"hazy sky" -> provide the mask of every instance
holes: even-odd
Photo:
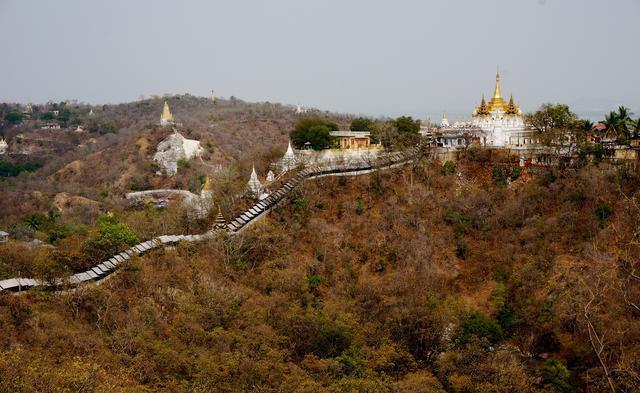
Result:
[[[0,101],[22,102],[73,99],[94,103],[117,103],[155,94],[184,93],[207,96],[212,88],[219,96],[235,96],[245,100],[296,103],[343,112],[383,115],[409,114],[421,117],[436,116],[445,110],[453,115],[469,114],[484,93],[492,94],[496,67],[500,68],[505,96],[512,92],[524,110],[531,110],[546,102],[570,103],[577,111],[606,109],[624,103],[640,116],[640,0],[308,0],[144,1],[0,0],[0,27],[4,48],[0,63]]]

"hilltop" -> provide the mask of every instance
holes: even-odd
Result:
[[[199,191],[204,175],[219,167],[236,174],[235,179],[248,176],[252,163],[263,172],[271,159],[284,153],[289,134],[298,118],[294,107],[271,103],[248,103],[238,99],[217,99],[214,105],[210,99],[188,95],[176,95],[114,105],[91,106],[71,103],[49,104],[34,109],[31,119],[16,125],[5,121],[0,125],[0,134],[8,141],[10,154],[0,157],[5,164],[20,168],[30,166],[34,168],[15,177],[0,177],[3,186],[0,192],[0,209],[8,213],[0,220],[0,225],[7,225],[32,210],[50,211],[54,206],[47,202],[60,193],[83,196],[100,203],[104,211],[115,208],[120,197],[127,191],[154,188],[179,188]],[[187,138],[199,140],[206,151],[201,160],[194,160],[176,176],[169,178],[155,175],[157,168],[152,159],[159,142],[172,132],[169,127],[159,127],[158,120],[165,100],[169,105],[178,123],[177,130]],[[48,113],[52,116],[53,108],[57,108],[62,129],[40,129]],[[314,115],[319,115],[346,126],[351,116],[315,111]],[[14,104],[1,104],[0,115],[25,108]],[[82,127],[85,132],[76,132],[78,126]]]

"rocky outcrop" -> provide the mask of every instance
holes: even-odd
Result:
[[[188,160],[202,155],[203,151],[199,141],[184,138],[180,133],[174,130],[174,133],[158,144],[157,151],[154,156],[154,160],[160,167],[163,172],[170,176],[177,174],[178,162],[182,160]]]
[[[55,194],[52,204],[59,211],[64,211],[75,208],[80,207],[86,208],[92,210],[99,211],[102,205],[98,202],[84,197],[75,195],[71,195],[65,192]]]

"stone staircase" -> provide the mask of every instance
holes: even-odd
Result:
[[[371,163],[364,162],[310,166],[302,169],[297,172],[279,188],[264,199],[258,202],[233,219],[223,228],[218,225],[203,234],[193,235],[164,235],[138,244],[108,259],[86,271],[79,273],[51,282],[45,282],[37,279],[27,278],[14,278],[0,281],[0,292],[21,292],[34,287],[47,287],[57,289],[64,289],[77,286],[83,283],[100,281],[117,270],[119,266],[133,257],[142,255],[156,248],[177,243],[181,241],[194,242],[213,238],[222,232],[229,236],[233,236],[241,232],[267,214],[283,201],[287,194],[305,180],[329,176],[355,176],[369,173],[380,170],[397,168],[413,161],[422,153],[419,146],[400,152],[391,153],[379,156]]]

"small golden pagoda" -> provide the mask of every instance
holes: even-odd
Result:
[[[174,118],[170,111],[169,107],[167,102],[165,100],[163,110],[161,115],[160,124],[161,125],[163,126],[175,124]]]
[[[202,187],[202,190],[212,190],[212,183],[210,178],[209,175],[206,175],[205,177],[205,181]]]

